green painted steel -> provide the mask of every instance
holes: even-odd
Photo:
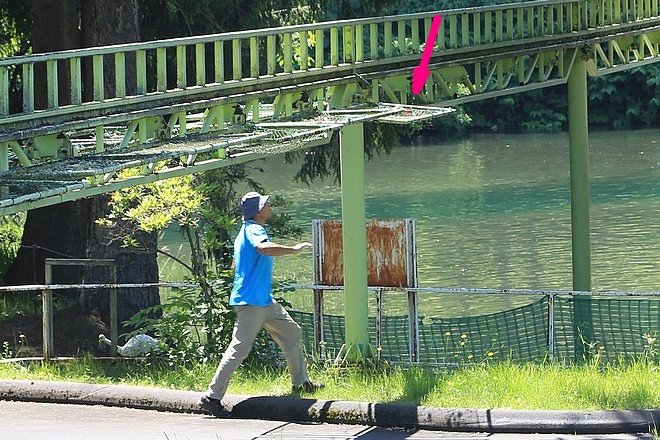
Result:
[[[381,79],[407,73],[418,60],[421,41],[433,15],[439,12],[445,16],[432,62],[441,71],[445,60],[455,66],[464,66],[462,86],[472,87],[472,96],[486,92],[495,84],[502,87],[509,72],[506,63],[499,65],[495,83],[475,81],[475,75],[488,76],[488,64],[507,59],[530,71],[537,61],[535,54],[545,53],[543,66],[553,65],[568,47],[590,45],[594,64],[601,70],[609,70],[657,58],[660,37],[659,0],[651,0],[642,7],[633,7],[624,0],[553,0],[385,17],[331,22],[140,43],[25,56],[0,60],[0,67],[25,78],[21,105],[6,93],[0,94],[0,124],[24,122],[105,113],[157,106],[164,102],[189,102],[197,98],[204,99],[231,88],[243,93],[262,91],[270,86],[300,84],[303,78],[324,79],[359,71]],[[30,80],[34,65],[45,63],[68,66],[76,78],[81,77],[82,60],[93,59],[94,101],[79,102],[80,81],[75,88],[52,93],[53,104],[36,115],[32,103],[36,87],[42,86]],[[117,82],[138,85],[135,94],[125,95],[123,87],[118,87],[113,96],[105,96],[103,89],[103,67],[109,63],[117,73]],[[167,58],[174,59],[177,82],[168,87]],[[137,59],[137,72],[130,78],[124,59]],[[440,72],[432,86],[441,89],[452,83],[444,83]],[[301,62],[300,53],[314,53],[313,63]],[[55,91],[55,74],[45,81],[45,87]],[[310,44],[305,50],[293,48],[293,41]],[[231,78],[224,78],[228,54]],[[6,75],[0,90],[7,90],[10,75]],[[441,97],[443,102],[456,97],[454,91]],[[148,77],[156,78],[154,87],[145,84]],[[242,58],[250,68],[248,72],[242,68]],[[379,45],[378,36],[384,34],[384,42]],[[317,35],[313,41],[306,37],[310,33]],[[195,72],[189,79],[186,74],[187,69]],[[214,72],[211,79],[206,79],[206,72]],[[145,62],[145,58],[157,60],[153,63]],[[276,64],[277,53],[283,60]]]
[[[587,84],[586,61],[577,59],[569,76],[568,87],[569,131],[570,153],[571,209],[572,216],[573,282],[573,290],[586,291],[591,290],[591,273],[589,203],[589,155],[587,101]]]
[[[347,357],[352,357],[359,353],[363,353],[369,350],[368,325],[367,264],[366,220],[364,174],[365,170],[363,123],[346,125],[340,132],[340,148],[342,191],[342,220],[343,242],[344,292],[346,326],[345,351]]]
[[[16,142],[22,154],[16,154],[22,166],[120,148],[140,148],[174,137],[224,131],[231,124],[230,109],[236,102],[250,106],[252,123],[264,118],[258,102],[277,100],[271,119],[287,118],[314,105],[321,111],[327,100],[331,108],[346,107],[357,101],[411,103],[409,74],[416,64],[433,16],[442,12],[444,19],[430,64],[432,75],[423,93],[416,98],[416,102],[450,105],[566,83],[576,58],[586,53],[589,74],[604,74],[660,60],[660,0],[552,0],[310,24],[23,56],[0,60],[0,143]],[[71,79],[68,89],[59,88],[57,71],[68,68]],[[91,93],[84,94],[83,65],[91,65]],[[158,118],[167,130],[145,130],[150,118]],[[48,100],[44,108],[35,108],[35,95],[44,93]],[[88,149],[86,133],[95,133],[96,148]],[[20,93],[11,93],[10,80],[17,77]],[[112,139],[123,126],[126,131],[120,143]],[[310,96],[310,102],[298,104],[303,90]],[[115,78],[105,78],[104,69],[115,72]],[[175,81],[168,81],[168,71],[176,73]],[[126,128],[138,126],[137,136]],[[114,81],[114,87],[104,87],[107,80]],[[127,66],[134,65],[135,73],[129,73]],[[103,128],[112,125],[114,132]]]
[[[238,102],[251,107],[251,122],[261,121],[258,101],[276,99],[272,119],[290,118],[294,113],[310,109],[313,101],[319,111],[328,99],[330,108],[342,108],[359,101],[411,103],[409,78],[410,70],[418,61],[420,45],[434,12],[390,17],[334,22],[43,54],[0,60],[0,142],[17,142],[31,165],[93,152],[113,150],[118,143],[98,133],[109,133],[100,126],[126,127],[152,117],[161,118],[168,131],[144,130],[145,122],[139,123],[139,136],[125,135],[121,147],[138,148],[165,140],[174,133],[192,135],[225,130],[231,121],[227,109]],[[449,105],[566,83],[576,56],[583,51],[589,52],[589,73],[610,72],[658,60],[660,37],[657,0],[651,1],[648,7],[631,9],[617,2],[572,1],[566,0],[444,11],[445,20],[431,64],[432,76],[423,94],[416,98],[418,103],[439,103]],[[92,60],[93,100],[83,100],[82,61]],[[57,70],[68,65],[71,78],[70,90],[57,89]],[[114,67],[115,91],[104,88],[104,67]],[[35,109],[35,95],[44,86],[49,100],[46,108]],[[9,93],[9,80],[16,72],[23,86],[21,95]],[[96,148],[89,151],[80,139],[91,130],[96,133]],[[35,65],[44,64],[49,74],[46,78],[35,78]],[[177,75],[174,88],[168,88],[167,72],[174,67]],[[134,59],[137,69],[131,78],[126,71],[127,59]],[[309,102],[296,106],[303,90],[311,97]],[[249,73],[243,72],[241,56],[249,59]],[[315,54],[313,59],[301,62],[298,54]],[[292,47],[294,41],[308,42],[306,49]],[[193,122],[203,113],[201,131]],[[412,46],[400,44],[401,39],[414,42]],[[378,43],[380,34],[386,35],[384,44]],[[543,19],[552,17],[554,22],[545,23]],[[89,178],[93,184],[104,180]],[[188,76],[188,64],[194,72]]]
[[[589,189],[589,162],[587,76],[586,60],[579,58],[575,62],[568,80],[568,100],[569,122],[571,202],[572,252],[573,289],[580,291],[591,291],[591,286],[590,216],[589,211],[590,202]],[[594,342],[593,318],[591,314],[591,305],[592,299],[588,297],[576,297],[573,304],[574,308],[573,330],[575,351],[574,355],[576,361],[584,360],[590,356],[590,352],[584,348]]]

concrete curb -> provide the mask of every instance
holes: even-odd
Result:
[[[306,399],[294,397],[258,397],[234,395],[227,395],[223,401],[234,417],[304,422],[348,423],[387,427],[406,427],[432,430],[505,433],[605,434],[610,433],[651,433],[660,420],[660,409],[646,410],[584,411],[551,411],[488,409],[449,409],[386,404]],[[0,400],[11,400],[113,406],[176,412],[202,413],[196,403],[202,393],[196,392],[128,386],[21,380],[0,380]]]

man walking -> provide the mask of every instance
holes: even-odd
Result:
[[[243,215],[243,224],[235,240],[234,247],[235,278],[229,302],[236,312],[236,318],[231,342],[225,352],[206,393],[200,400],[199,404],[202,409],[218,417],[230,415],[222,406],[221,401],[226,392],[231,375],[248,355],[252,348],[254,340],[262,327],[266,329],[282,350],[287,361],[294,391],[312,392],[324,386],[313,382],[309,379],[302,346],[302,330],[283,307],[275,301],[271,294],[273,257],[298,253],[311,247],[311,243],[303,242],[290,247],[271,242],[263,226],[272,214],[268,196],[249,191],[241,200],[240,204]]]

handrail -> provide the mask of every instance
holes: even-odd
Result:
[[[428,18],[438,14],[446,17],[468,13],[475,13],[509,10],[514,4],[519,8],[533,8],[539,6],[544,7],[556,5],[573,4],[582,2],[585,0],[535,0],[488,6],[480,6],[394,15],[354,19],[334,20],[315,23],[220,33],[198,36],[191,36],[157,40],[145,42],[126,43],[94,47],[16,56],[0,59],[0,66],[7,66],[27,62],[37,62],[49,60],[96,55],[106,55],[118,52],[154,49],[160,47],[175,47],[181,45],[192,45],[217,41],[227,41],[235,39],[248,39],[252,37],[261,37],[276,34],[291,33],[339,27],[371,24]]]
[[[660,296],[660,291],[588,291],[566,290],[554,290],[550,289],[546,290],[526,289],[492,288],[457,288],[435,287],[401,287],[379,286],[366,286],[369,291],[411,291],[425,293],[471,294],[524,295],[562,295],[585,296]],[[344,286],[337,286],[310,284],[285,284],[284,287],[288,288],[310,290],[322,290],[327,291],[338,290],[344,290]]]
[[[76,289],[87,290],[110,289],[140,289],[156,287],[183,289],[181,288],[192,288],[199,287],[199,284],[184,282],[158,282],[154,283],[85,283],[63,284],[40,284],[22,285],[0,286],[0,292],[9,293],[44,290],[65,290]]]

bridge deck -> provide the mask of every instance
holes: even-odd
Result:
[[[27,207],[34,208],[81,198],[80,191],[90,196],[131,186],[249,161],[268,156],[328,143],[333,132],[349,123],[370,121],[398,124],[406,124],[451,114],[454,109],[438,107],[434,108],[384,104],[379,106],[347,110],[327,111],[299,122],[266,122],[235,127],[219,132],[200,134],[201,124],[189,128],[199,133],[181,138],[170,139],[137,149],[121,149],[83,155],[64,160],[54,161],[27,167],[17,167],[0,174],[0,210],[9,213]],[[139,175],[121,176],[122,171],[136,168],[141,170]]]
[[[448,114],[447,109],[428,110],[429,105],[445,107],[459,103],[565,83],[577,58],[587,57],[591,75],[622,70],[660,60],[660,0],[548,0],[495,6],[321,23],[31,55],[0,60],[0,215],[220,166],[279,152],[271,147],[305,148],[328,140],[328,133],[356,120],[328,121],[328,110],[358,108],[359,117],[389,123],[401,123]],[[430,63],[432,74],[422,94],[413,97],[410,92],[410,73],[417,63],[434,14],[442,13],[444,19]],[[122,178],[120,171],[134,167],[142,170],[140,177]],[[385,108],[384,101],[400,105],[414,104],[428,108]],[[365,102],[378,107],[379,117],[364,109]],[[179,162],[175,168],[160,168],[167,161]],[[226,153],[242,146],[241,156]],[[245,119],[236,114],[239,104]]]

